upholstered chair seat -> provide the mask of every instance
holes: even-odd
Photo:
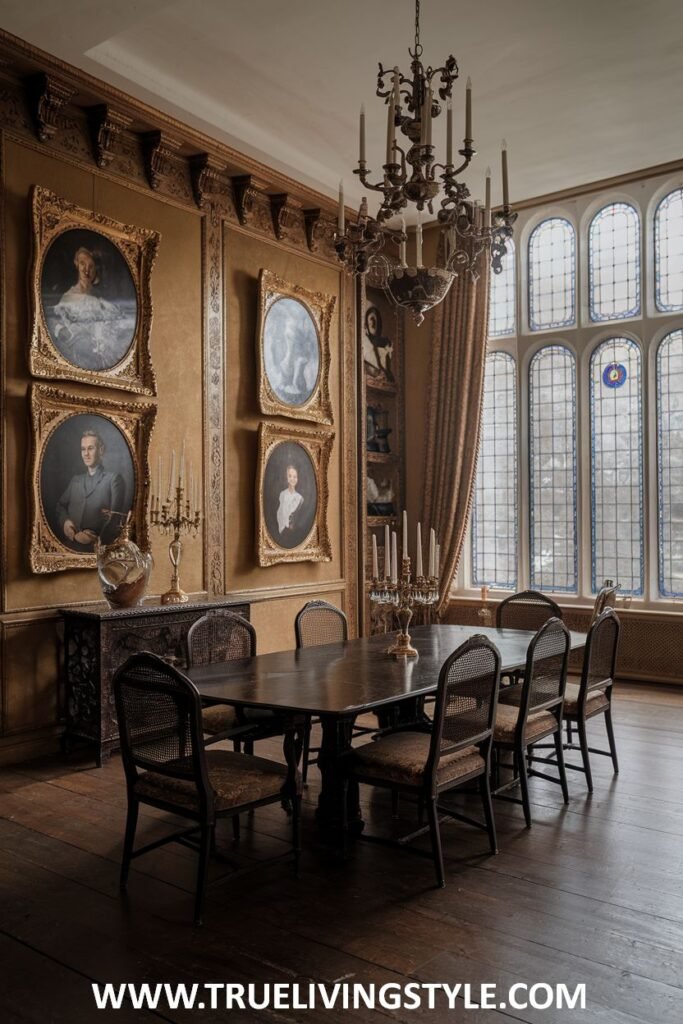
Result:
[[[609,701],[603,689],[597,688],[588,693],[586,704],[586,718],[608,706]],[[579,707],[580,683],[568,683],[566,688],[564,710],[566,715],[578,715]]]
[[[494,732],[494,742],[513,742],[519,718],[519,708],[513,705],[498,704]],[[540,711],[529,715],[526,722],[525,737],[528,741],[547,735],[557,729],[557,720],[554,715],[547,711]]]
[[[349,756],[353,764],[353,771],[358,775],[414,786],[422,784],[430,748],[431,734],[418,732],[397,732],[386,736],[374,742],[367,743],[353,749]],[[451,754],[445,754],[440,758],[437,771],[437,779],[439,785],[470,775],[480,774],[486,770],[486,764],[477,747],[470,746]]]
[[[202,718],[202,726],[204,733],[212,736],[229,731],[239,724],[235,708],[228,705],[215,705],[203,709]]]

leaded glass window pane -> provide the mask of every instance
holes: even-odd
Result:
[[[517,589],[517,407],[515,361],[509,354],[497,352],[487,357],[486,363],[480,446],[471,529],[473,580],[474,585],[488,585],[511,590]]]
[[[656,366],[657,378],[657,412],[659,520],[659,592],[662,597],[683,597],[683,329],[669,333],[658,346]]]
[[[575,232],[570,222],[563,218],[556,217],[542,221],[530,235],[528,255],[529,269],[529,326],[532,331],[557,328],[575,324]]]
[[[655,292],[656,308],[661,311],[676,311],[683,310],[683,188],[677,188],[662,199],[657,208],[654,220]]]
[[[514,334],[516,330],[516,262],[514,246],[510,239],[506,241],[507,251],[502,263],[502,270],[499,274],[491,273],[490,278],[490,297],[488,331],[489,337],[497,337]]]
[[[534,589],[562,592],[577,592],[578,581],[577,516],[576,487],[576,363],[573,353],[563,345],[544,346],[532,359],[529,370],[530,562],[530,586]]]
[[[594,216],[589,229],[589,307],[591,320],[598,322],[637,316],[640,311],[640,223],[637,211],[629,204],[620,202],[606,205]]]
[[[611,338],[600,344],[591,356],[590,403],[591,431],[592,591],[596,592],[607,578],[621,584],[621,593],[642,595],[644,583],[643,558],[643,438],[641,356],[639,346],[628,338]]]

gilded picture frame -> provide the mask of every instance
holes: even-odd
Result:
[[[334,436],[332,431],[294,426],[283,426],[261,422],[259,432],[256,493],[257,557],[259,566],[306,561],[331,562],[332,554],[327,522],[329,500],[328,471]]]
[[[113,388],[151,396],[157,395],[157,386],[149,348],[152,319],[151,277],[161,236],[155,231],[121,223],[98,213],[81,208],[36,184],[31,193],[32,225],[32,258],[29,284],[32,312],[32,325],[29,356],[30,372],[37,377],[68,380]]]
[[[290,283],[267,269],[261,269],[259,279],[259,298],[257,336],[258,390],[259,407],[262,413],[332,425],[333,415],[329,386],[330,360],[330,332],[336,297],[308,290],[302,286]]]
[[[32,443],[30,476],[31,522],[29,561],[33,573],[50,573],[74,569],[95,569],[97,539],[106,544],[116,537],[121,517],[109,517],[103,510],[110,505],[123,516],[131,511],[132,537],[143,551],[149,550],[147,511],[149,492],[149,448],[157,408],[151,403],[117,400],[66,392],[52,385],[34,384],[31,389],[30,404]]]

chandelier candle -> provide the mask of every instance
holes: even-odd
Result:
[[[411,573],[411,560],[408,550],[408,526],[407,513],[403,511],[403,539],[402,562],[400,577],[397,556],[397,537],[394,531],[391,536],[392,550],[391,574],[387,566],[387,554],[385,553],[385,565],[384,578],[379,577],[376,540],[373,534],[372,578],[370,588],[370,600],[386,613],[394,613],[399,625],[397,636],[386,652],[393,657],[416,657],[418,653],[411,644],[408,629],[413,613],[413,607],[427,607],[436,604],[439,596],[438,561],[438,547],[434,530],[430,530],[429,575],[423,577],[422,527],[419,522],[417,528],[416,575],[414,580]],[[388,527],[385,527],[385,551],[388,552]]]
[[[483,259],[490,259],[493,272],[500,273],[517,214],[510,211],[506,151],[502,158],[504,207],[491,218],[478,211],[468,186],[458,178],[476,154],[472,137],[472,85],[468,77],[465,93],[465,135],[460,153],[462,163],[454,165],[452,91],[460,72],[455,58],[451,54],[442,66],[435,68],[422,62],[423,49],[420,39],[420,0],[415,1],[415,42],[410,52],[410,75],[404,75],[398,66],[385,70],[380,62],[376,93],[387,106],[385,162],[374,180],[366,161],[365,110],[361,107],[359,161],[354,171],[364,188],[379,195],[380,203],[375,217],[370,215],[364,197],[356,222],[347,226],[340,215],[335,247],[339,260],[358,277],[370,271],[395,305],[408,311],[419,325],[425,314],[444,299],[457,275],[466,273],[478,278]],[[408,266],[404,247],[407,241],[405,211],[412,209],[419,215],[425,210],[434,217],[447,245],[437,247],[437,265],[424,267],[419,228],[416,266]],[[433,139],[433,122],[446,108],[446,163],[438,162]]]

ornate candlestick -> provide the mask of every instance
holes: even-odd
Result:
[[[169,557],[172,567],[171,588],[161,596],[161,604],[186,603],[189,596],[180,588],[179,577],[179,568],[182,556],[182,542],[181,537],[183,533],[193,536],[197,535],[201,521],[201,514],[198,499],[198,488],[190,472],[190,494],[186,496],[184,477],[184,450],[181,458],[180,471],[175,488],[171,486],[175,473],[175,451],[173,455],[168,492],[165,500],[160,499],[159,494],[151,496],[150,523],[164,535],[172,536],[169,546]],[[161,490],[161,463],[159,473],[158,490]]]

